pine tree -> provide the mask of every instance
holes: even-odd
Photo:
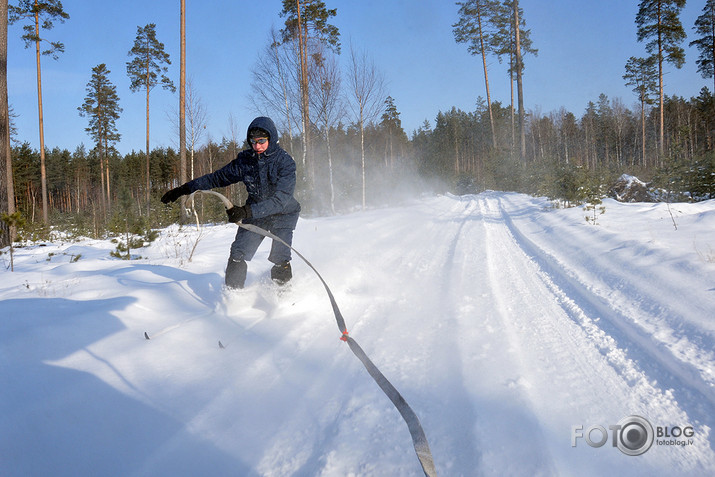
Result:
[[[495,20],[498,14],[501,5],[499,0],[469,0],[465,2],[456,2],[459,7],[459,21],[453,25],[453,32],[456,42],[469,44],[468,51],[473,55],[480,55],[482,60],[486,90],[488,110],[492,136],[492,145],[496,150],[497,142],[491,100],[486,57],[497,47],[495,28],[497,24]]]
[[[103,63],[92,69],[92,77],[86,88],[87,96],[82,106],[78,108],[80,116],[85,116],[89,118],[89,126],[85,129],[95,142],[100,160],[100,172],[102,187],[102,202],[105,210],[111,206],[110,182],[108,158],[108,153],[113,144],[120,140],[120,135],[117,131],[116,122],[122,109],[119,105],[119,99],[115,86],[109,80],[107,76],[110,72]],[[106,198],[104,194],[106,190]]]
[[[156,25],[152,23],[142,27],[137,27],[137,34],[133,48],[129,51],[128,56],[133,57],[132,61],[126,63],[128,75],[131,81],[130,89],[133,93],[142,90],[146,92],[146,188],[147,214],[149,214],[150,206],[150,192],[151,187],[149,135],[150,127],[150,91],[160,83],[164,89],[175,92],[176,88],[173,83],[165,74],[169,70],[166,65],[171,65],[170,56],[164,50],[164,44],[158,41],[156,37]]]
[[[331,17],[337,16],[337,9],[328,9],[323,0],[283,0],[283,9],[280,15],[286,17],[285,29],[281,30],[284,42],[293,40],[298,34],[298,16],[301,16],[300,20],[305,39],[316,41],[328,47],[336,54],[340,54],[340,36],[338,28],[328,23]]]
[[[538,55],[538,49],[534,48],[530,35],[530,30],[526,29],[526,23],[524,19],[524,12],[514,0],[504,0],[491,19],[497,29],[492,37],[493,44],[493,50],[501,63],[503,56],[507,56],[509,63],[508,73],[510,77],[511,95],[511,107],[512,149],[516,143],[514,105],[514,83],[516,82],[518,86],[519,117],[522,158],[524,160],[525,141],[524,130],[522,126],[524,122],[523,95],[520,87],[524,68],[524,54]],[[515,28],[518,23],[519,28]]]
[[[639,5],[639,10],[636,17],[637,33],[637,38],[639,42],[647,40],[646,51],[652,54],[655,58],[658,68],[660,119],[660,153],[664,154],[664,108],[663,65],[665,61],[671,63],[678,69],[682,67],[685,61],[685,51],[679,46],[687,36],[678,17],[687,0],[642,0]]]
[[[645,145],[646,133],[646,124],[645,111],[646,105],[653,103],[651,95],[657,93],[657,72],[655,68],[655,62],[653,57],[647,58],[641,58],[631,57],[626,64],[626,73],[623,77],[626,81],[626,86],[633,86],[633,90],[638,96],[641,107],[641,143],[642,153],[641,160],[644,167],[646,163],[646,149]]]
[[[703,78],[713,78],[715,87],[715,0],[707,0],[700,16],[696,19],[694,29],[699,36],[697,39],[689,43],[689,46],[696,46],[700,54],[696,63]]]
[[[395,103],[394,97],[388,96],[384,103],[385,109],[381,119],[381,126],[386,129],[387,133],[386,149],[385,154],[385,165],[390,169],[394,169],[394,154],[395,142],[400,146],[405,143],[407,138],[401,123],[400,114]]]
[[[40,36],[40,29],[49,30],[53,28],[53,21],[58,20],[63,23],[69,16],[63,9],[62,3],[58,0],[45,0],[41,2],[37,0],[20,0],[17,6],[9,6],[9,19],[10,25],[23,19],[30,22],[22,27],[25,33],[22,37],[25,43],[25,48],[28,48],[34,44],[36,52],[37,84],[38,94],[39,128],[41,168],[42,202],[43,222],[48,225],[48,203],[47,182],[45,164],[44,127],[41,80],[41,65],[40,61],[41,55],[51,55],[54,59],[58,59],[58,54],[64,52],[64,45],[60,42],[49,42],[50,47],[42,52],[40,45],[45,39]]]

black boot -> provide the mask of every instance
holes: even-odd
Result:
[[[277,264],[272,267],[271,272],[271,277],[274,281],[280,285],[284,284],[291,280],[292,276],[292,271],[290,263],[286,261]]]
[[[225,283],[227,287],[235,289],[243,288],[245,283],[247,272],[247,263],[243,260],[236,260],[229,258],[225,274]]]

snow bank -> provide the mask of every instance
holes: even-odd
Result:
[[[294,245],[317,267],[333,289],[351,333],[420,416],[440,475],[705,475],[714,474],[715,358],[715,241],[715,200],[693,204],[629,204],[608,200],[596,226],[585,223],[582,209],[553,210],[546,200],[515,194],[486,192],[477,196],[424,198],[412,205],[299,222]],[[306,265],[294,260],[294,282],[283,291],[269,283],[268,242],[250,264],[246,289],[229,294],[222,289],[223,269],[235,225],[207,226],[190,263],[186,251],[197,236],[195,228],[166,229],[159,240],[140,252],[144,259],[127,262],[111,258],[112,243],[94,240],[17,249],[15,271],[0,270],[0,473],[4,476],[49,475],[238,475],[409,476],[422,474],[404,422],[342,341],[322,286]],[[613,427],[637,414],[652,424],[653,442],[642,455],[630,456],[612,445]],[[599,445],[602,428],[609,434],[603,445]]]

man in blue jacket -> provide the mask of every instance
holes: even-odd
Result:
[[[290,245],[299,216],[300,205],[293,195],[296,183],[296,164],[292,157],[279,146],[277,130],[272,120],[266,117],[258,117],[248,126],[247,137],[251,147],[240,152],[234,160],[222,168],[186,183],[165,193],[161,200],[167,204],[195,191],[223,187],[242,181],[249,193],[245,206],[235,206],[227,211],[229,221],[235,223],[242,221],[268,230]],[[244,288],[247,271],[247,261],[251,260],[264,237],[240,227],[232,244],[225,277],[226,286],[230,288]],[[275,264],[271,270],[271,279],[283,285],[293,277],[290,264],[292,250],[274,239],[268,260]]]

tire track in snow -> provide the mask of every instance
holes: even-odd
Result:
[[[519,432],[522,443],[547,442],[550,446],[546,453],[550,463],[544,463],[542,469],[517,469],[516,474],[539,473],[546,475],[558,474],[557,470],[564,458],[553,444],[555,434],[559,428],[569,429],[574,419],[559,419],[558,414],[576,416],[585,406],[591,413],[603,408],[590,391],[600,383],[590,382],[590,377],[597,375],[599,371],[576,353],[578,336],[571,335],[573,331],[559,322],[559,310],[536,274],[533,265],[514,242],[498,210],[494,208],[493,201],[480,194],[478,198],[482,213],[486,247],[487,276],[493,296],[498,328],[507,348],[501,351],[510,357],[511,365],[507,386],[510,392],[505,398],[522,405],[530,417],[516,422],[522,425],[528,422],[529,428],[512,429],[513,434]],[[581,409],[568,409],[574,405]],[[553,406],[558,402],[558,410]]]
[[[501,348],[509,346],[499,331],[504,325],[489,314],[493,301],[489,281],[484,280],[486,265],[485,236],[479,203],[471,196],[448,199],[455,202],[433,220],[426,222],[409,237],[400,237],[407,243],[427,242],[429,248],[415,253],[419,260],[418,269],[429,275],[422,286],[406,285],[407,289],[424,291],[414,302],[423,313],[429,309],[436,321],[432,327],[416,332],[422,341],[434,394],[425,416],[436,415],[448,416],[438,428],[442,431],[432,443],[433,452],[442,472],[448,475],[553,475],[554,467],[535,417],[528,409],[528,399],[513,385],[518,376],[513,374]],[[514,434],[519,433],[519,441],[529,441],[529,446],[514,446]],[[511,370],[504,375],[504,366]],[[408,258],[405,265],[413,262]]]
[[[480,417],[464,384],[464,370],[459,350],[460,330],[455,320],[454,307],[450,300],[456,253],[467,221],[474,220],[475,203],[469,201],[457,202],[446,201],[448,208],[438,208],[423,215],[427,220],[413,220],[408,216],[397,223],[371,223],[376,229],[390,231],[389,237],[380,239],[410,244],[399,257],[392,255],[392,249],[388,248],[389,256],[380,256],[381,243],[362,245],[373,249],[373,263],[381,263],[380,271],[376,270],[372,278],[378,285],[383,278],[394,283],[380,287],[383,291],[398,282],[402,284],[390,301],[369,312],[375,318],[379,318],[382,322],[372,321],[388,339],[380,337],[374,342],[366,341],[367,346],[375,350],[368,351],[383,371],[403,393],[420,417],[427,433],[438,470],[446,475],[469,475],[480,466],[483,443],[478,441],[474,430]],[[427,328],[414,328],[414,311],[434,316],[434,322]],[[382,270],[391,272],[389,277],[380,277]],[[439,421],[432,421],[432,416],[440,416]],[[415,395],[421,399],[412,400]]]
[[[539,267],[544,275],[544,282],[561,303],[565,312],[588,333],[594,343],[598,343],[601,353],[622,369],[623,376],[633,373],[633,368],[625,363],[631,359],[649,376],[667,389],[671,389],[681,406],[685,405],[689,415],[711,428],[715,428],[715,379],[710,368],[703,369],[696,363],[685,361],[668,346],[633,322],[632,318],[604,298],[595,294],[584,284],[579,282],[575,275],[562,268],[557,261],[525,236],[513,222],[504,208],[503,204],[499,201],[500,214],[517,244]],[[630,290],[637,286],[631,278],[627,285]],[[708,358],[708,352],[699,352],[698,356]],[[616,359],[613,354],[616,349],[621,351]],[[715,436],[711,436],[711,445],[715,446]],[[586,255],[590,252],[583,250]],[[695,346],[691,339],[691,346]]]
[[[368,265],[379,263],[379,267],[372,267],[371,282],[378,296],[391,293],[390,300],[371,305],[363,315],[359,338],[369,329],[380,329],[380,337],[364,340],[368,353],[405,396],[423,421],[439,472],[446,475],[553,475],[554,468],[535,415],[528,408],[528,399],[518,387],[519,375],[501,350],[510,346],[501,333],[502,323],[489,313],[493,302],[489,281],[484,279],[486,266],[485,235],[478,201],[471,197],[458,198],[442,198],[425,212],[419,207],[416,216],[427,220],[412,220],[413,208],[398,220],[392,215],[389,223],[378,220],[370,223],[370,227],[387,235],[376,235],[373,242],[362,244],[351,252],[362,256],[362,249],[370,249],[372,258]],[[409,244],[399,256],[383,246],[385,241]],[[433,321],[420,321],[421,327],[413,327],[414,312],[419,316],[434,316]],[[515,433],[520,443],[526,441],[528,445],[514,445]],[[384,247],[388,255],[380,254]]]
[[[519,379],[510,337],[501,331],[505,328],[501,318],[493,314],[495,298],[488,275],[488,238],[483,224],[485,220],[475,196],[466,196],[457,199],[467,203],[469,213],[452,219],[460,222],[448,254],[452,264],[443,268],[441,305],[446,315],[452,317],[449,324],[456,336],[455,342],[460,362],[460,374],[470,401],[469,406],[475,410],[475,421],[464,420],[459,425],[473,425],[480,456],[479,466],[469,470],[466,475],[500,476],[507,475],[553,475],[555,471],[551,456],[535,417],[528,404],[528,399],[516,383]],[[526,441],[529,445],[517,445]]]
[[[477,419],[469,396],[464,389],[458,345],[459,332],[442,310],[445,274],[450,273],[453,256],[460,234],[453,231],[463,228],[462,217],[471,215],[474,203],[455,204],[446,199],[447,207],[426,208],[422,205],[407,209],[399,216],[368,212],[362,215],[361,237],[368,239],[355,242],[351,236],[335,234],[334,248],[345,250],[331,266],[333,270],[341,269],[347,274],[334,290],[351,332],[378,366],[400,391],[420,417],[441,475],[473,475],[473,469],[478,468],[480,443],[476,442],[472,425],[464,425]],[[389,402],[350,355],[343,359],[341,346],[338,355],[344,366],[337,395],[351,397],[346,401],[338,396],[335,417],[324,418],[322,432],[308,432],[301,444],[293,443],[294,453],[304,455],[300,475],[342,475],[360,468],[360,475],[417,475],[418,466],[404,424]],[[414,327],[415,311],[419,316],[428,308],[441,331],[435,334],[435,328]],[[278,460],[288,461],[279,444],[265,454],[262,460],[266,468],[271,468]],[[394,254],[395,247],[385,247],[385,242],[409,243],[402,253]],[[307,255],[314,256],[308,235],[300,237],[309,245],[301,246]],[[288,421],[286,436],[300,432],[300,427]],[[314,324],[334,330],[334,323],[326,323],[323,316]],[[324,225],[319,233],[332,235],[329,227]],[[312,449],[329,450],[322,455],[312,454]],[[325,277],[332,284],[329,267]],[[392,462],[401,464],[396,467],[384,465]],[[332,412],[332,407],[323,411],[326,416]],[[298,282],[292,286],[308,287]],[[282,351],[284,343],[275,347]],[[265,328],[266,322],[256,328]]]
[[[461,260],[463,256],[461,252],[462,244],[471,239],[470,225],[480,218],[476,205],[472,200],[460,201],[450,214],[435,222],[431,226],[438,230],[444,226],[442,222],[446,220],[449,227],[442,246],[437,248],[432,269],[440,277],[433,277],[433,282],[441,285],[437,293],[435,313],[441,313],[442,336],[448,336],[446,344],[443,338],[431,340],[432,348],[429,352],[433,366],[438,356],[441,362],[433,379],[439,374],[443,381],[441,388],[447,396],[442,403],[445,408],[455,409],[447,426],[452,429],[451,455],[455,459],[444,466],[448,474],[465,475],[461,472],[484,467],[484,454],[489,452],[489,442],[477,433],[484,425],[484,417],[475,404],[467,388],[468,380],[468,371],[461,355],[464,340],[460,330],[464,329],[459,305],[464,303],[460,288],[463,269],[472,265]],[[430,331],[430,335],[439,337],[440,333]]]
[[[644,337],[662,354],[667,362],[679,362],[695,381],[702,381],[711,395],[715,388],[715,376],[712,371],[715,360],[715,327],[712,320],[712,302],[703,295],[705,288],[694,290],[690,276],[694,271],[691,264],[681,259],[674,260],[668,251],[646,244],[625,240],[623,236],[594,227],[575,226],[566,222],[561,214],[542,214],[532,208],[513,204],[509,196],[502,196],[499,203],[512,233],[522,246],[546,271],[559,278],[559,284],[564,290],[569,284],[609,310],[608,316],[618,316],[618,320],[613,321],[613,326],[630,328],[631,332]],[[519,213],[527,217],[527,225],[532,224],[538,227],[532,241],[514,222],[506,211],[505,203],[509,208],[519,207]],[[540,237],[555,238],[554,229],[567,231],[567,235],[555,249],[553,241],[537,243]],[[654,266],[659,263],[669,263],[668,267]],[[590,247],[582,247],[582,243],[588,243]],[[644,256],[649,259],[641,263]]]
[[[657,422],[692,422],[692,417],[682,410],[669,391],[663,391],[628,357],[629,351],[620,343],[596,326],[595,332],[573,316],[588,317],[579,300],[571,300],[540,267],[541,263],[524,250],[523,245],[515,236],[509,221],[501,207],[499,194],[486,193],[479,197],[485,219],[490,277],[506,332],[521,357],[520,367],[522,376],[517,383],[524,389],[541,421],[546,439],[554,440],[552,435],[560,428],[565,440],[572,425],[616,420],[632,414],[643,414]],[[662,467],[678,470],[713,467],[712,454],[704,438],[695,445],[685,449],[664,448],[652,453],[644,461],[654,472]],[[572,468],[579,462],[582,466],[584,457],[566,446],[551,444],[558,465]],[[622,472],[617,460],[617,454],[602,453],[594,463],[600,471]],[[708,437],[709,427],[701,426],[699,435]],[[645,469],[641,463],[639,473]]]

